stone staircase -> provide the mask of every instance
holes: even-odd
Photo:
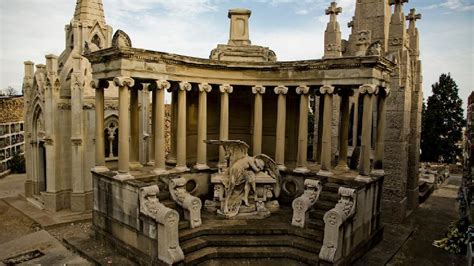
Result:
[[[224,264],[235,265],[319,265],[319,252],[323,242],[324,226],[323,217],[325,212],[334,207],[338,199],[337,192],[339,185],[328,183],[323,186],[323,190],[317,203],[310,212],[310,217],[307,228],[302,229],[291,225],[292,213],[291,207],[281,206],[280,210],[265,219],[241,220],[237,219],[227,220],[203,210],[202,215],[203,223],[201,227],[191,229],[187,221],[181,219],[179,226],[179,234],[180,244],[185,256],[184,265],[220,265]],[[159,197],[163,204],[178,211],[183,218],[183,211],[177,204],[170,199],[168,192],[161,190]]]

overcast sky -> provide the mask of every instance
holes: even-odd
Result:
[[[276,52],[279,60],[315,59],[322,57],[324,32],[328,19],[324,12],[331,0],[103,0],[107,23],[116,30],[121,29],[129,34],[135,47],[207,58],[211,50],[219,43],[227,43],[229,23],[226,10],[237,7],[252,9],[252,14],[250,21],[250,38],[253,44],[268,46]],[[436,82],[440,74],[450,72],[460,88],[460,95],[464,103],[474,87],[474,0],[412,0],[403,8],[406,14],[410,8],[415,8],[424,17],[417,22],[420,33],[421,57],[423,61],[424,93],[426,99],[431,93],[431,85]],[[58,55],[64,50],[64,27],[72,19],[76,0],[0,0],[0,88],[11,86],[21,90],[23,74],[23,61],[30,60],[36,63],[45,63],[44,55],[52,53]],[[347,23],[353,15],[356,0],[338,0],[338,4],[343,7],[343,12],[339,17],[343,38],[347,39],[349,33]]]

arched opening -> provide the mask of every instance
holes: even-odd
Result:
[[[44,122],[44,118],[42,110],[40,106],[38,105],[35,110],[32,123],[32,153],[33,181],[36,185],[34,191],[34,195],[39,195],[43,192],[48,190],[47,189],[46,158],[46,152],[44,140],[45,133]]]
[[[104,134],[105,152],[106,160],[112,160],[117,159],[118,155],[118,133],[119,135],[118,126],[118,117],[114,115],[112,115],[106,119],[105,124]]]
[[[92,37],[91,42],[94,44],[100,49],[102,49],[100,37],[96,34]]]

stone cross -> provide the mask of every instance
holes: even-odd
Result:
[[[421,14],[416,14],[416,10],[413,8],[414,9],[410,9],[410,13],[406,16],[406,20],[409,21],[410,27],[410,28],[415,26],[416,19],[417,20],[418,20],[422,18]]]
[[[330,21],[335,21],[338,14],[342,12],[342,8],[341,7],[337,7],[337,3],[336,2],[332,2],[328,8],[325,12],[326,15],[330,15]]]

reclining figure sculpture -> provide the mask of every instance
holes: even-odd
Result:
[[[222,145],[225,151],[225,157],[227,161],[227,167],[213,177],[211,182],[215,184],[215,197],[221,204],[220,208],[216,212],[228,218],[238,216],[242,203],[248,207],[252,205],[249,201],[249,196],[252,191],[255,204],[255,211],[265,211],[264,202],[271,197],[278,198],[281,190],[280,181],[280,174],[276,164],[270,157],[264,154],[260,154],[252,157],[248,155],[248,144],[239,140],[227,140],[223,141],[217,140],[209,140],[205,143],[217,145]],[[256,184],[264,184],[262,187]]]

